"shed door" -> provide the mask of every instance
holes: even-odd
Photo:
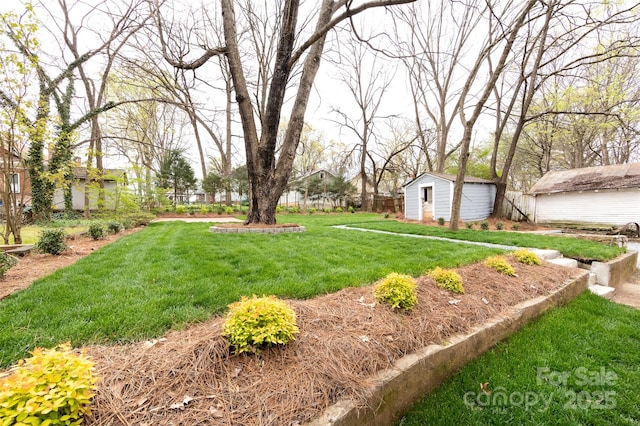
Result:
[[[431,220],[433,217],[433,186],[422,187],[422,204],[423,202],[422,210],[423,220]]]

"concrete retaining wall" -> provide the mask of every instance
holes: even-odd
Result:
[[[617,288],[629,278],[635,271],[637,267],[638,256],[638,252],[628,252],[608,262],[592,262],[590,269],[596,276],[596,283],[602,285]]]
[[[366,406],[357,406],[351,400],[342,400],[327,409],[322,416],[307,425],[312,426],[387,426],[393,424],[421,397],[434,389],[463,366],[518,330],[523,326],[548,310],[572,300],[587,288],[588,273],[586,272],[575,280],[567,284],[549,296],[536,298],[517,305],[504,314],[479,327],[469,334],[453,336],[446,345],[431,345],[418,352],[406,356],[397,361],[393,368],[380,372],[375,379],[375,385],[371,388]]]

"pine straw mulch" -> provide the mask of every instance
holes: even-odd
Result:
[[[88,423],[97,425],[299,425],[319,416],[325,408],[342,398],[351,398],[362,404],[375,372],[389,368],[400,357],[433,343],[444,343],[454,334],[470,332],[473,328],[498,315],[517,303],[550,293],[581,272],[547,263],[538,267],[517,264],[513,258],[508,259],[516,268],[520,277],[506,277],[480,264],[469,265],[457,269],[463,278],[466,293],[460,296],[438,288],[430,278],[418,278],[418,303],[411,313],[400,313],[374,301],[371,287],[351,288],[309,300],[290,300],[297,314],[300,331],[295,341],[284,347],[267,348],[257,355],[235,355],[230,352],[227,341],[221,335],[222,318],[217,317],[203,323],[191,325],[184,330],[170,332],[160,339],[121,346],[92,346],[88,348],[101,378]]]

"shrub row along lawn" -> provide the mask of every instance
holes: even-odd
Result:
[[[381,215],[345,215],[283,216],[279,221],[301,223],[307,226],[307,232],[275,235],[257,234],[216,234],[208,232],[208,223],[159,222],[106,246],[74,264],[38,281],[27,289],[0,301],[0,365],[6,366],[27,355],[28,351],[37,346],[51,347],[69,340],[74,347],[88,343],[125,342],[156,337],[171,328],[179,328],[190,322],[201,321],[224,311],[227,305],[238,300],[241,295],[275,295],[285,298],[306,298],[352,286],[367,285],[392,272],[419,276],[436,266],[453,267],[482,260],[501,251],[482,247],[394,236],[351,232],[332,228],[328,225],[379,220]]]
[[[451,231],[444,227],[426,226],[418,224],[405,223],[393,221],[371,221],[358,224],[356,227],[400,233],[431,236],[461,240],[483,242],[529,248],[552,249],[560,251],[564,256],[580,260],[592,260],[605,261],[610,260],[625,252],[625,249],[615,246],[609,246],[591,241],[568,237],[531,234],[520,232],[475,230],[461,229],[457,231]]]
[[[418,402],[399,424],[403,426],[447,425],[636,425],[640,423],[640,350],[640,311],[613,303],[587,292],[565,306],[552,311],[466,366],[432,394]]]

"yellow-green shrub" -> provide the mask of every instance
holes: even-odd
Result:
[[[540,265],[541,261],[539,257],[534,253],[528,250],[524,249],[520,249],[513,252],[514,256],[518,262],[529,265]]]
[[[517,276],[515,269],[508,262],[503,256],[494,256],[487,258],[484,262],[486,266],[491,268],[502,274],[510,276]]]
[[[439,287],[450,290],[452,292],[461,294],[464,293],[464,290],[461,276],[457,272],[453,270],[436,267],[436,268],[428,272],[427,275],[434,280]]]
[[[93,362],[83,354],[75,354],[68,343],[52,349],[36,348],[31,357],[21,361],[0,378],[0,426],[17,425],[81,425],[84,414],[89,414],[90,399],[94,396],[96,379],[93,373]]]
[[[299,331],[296,324],[296,315],[293,309],[286,303],[273,296],[256,297],[255,294],[252,298],[242,297],[240,301],[230,304],[223,327],[223,335],[227,336],[230,342],[235,348],[236,353],[249,352],[256,352],[260,346],[280,344],[284,345],[295,338],[295,334]]]
[[[375,286],[373,292],[375,298],[379,301],[389,303],[392,308],[400,308],[405,310],[409,310],[413,308],[417,301],[416,288],[415,280],[411,276],[394,273],[391,273]]]

